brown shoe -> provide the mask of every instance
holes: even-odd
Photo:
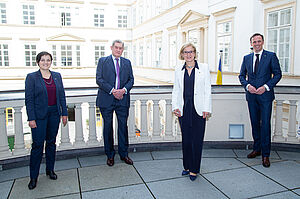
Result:
[[[113,166],[114,164],[114,158],[108,158],[107,161],[107,165],[109,166]]]
[[[256,156],[260,156],[261,154],[261,152],[253,151],[251,153],[247,155],[247,158],[255,158]]]
[[[265,167],[270,167],[270,164],[269,157],[262,157],[262,165]]]
[[[129,165],[133,165],[133,161],[127,156],[125,157],[122,158],[122,156],[120,159],[125,162],[125,163]]]

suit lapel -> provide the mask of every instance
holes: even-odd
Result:
[[[249,71],[251,71],[252,75],[254,73],[253,60],[254,53],[251,53],[250,56],[250,67],[249,65],[250,69]]]
[[[40,83],[45,93],[47,94],[47,90],[44,80],[40,71],[40,69],[37,74],[39,83]]]
[[[258,74],[260,72],[262,67],[264,67],[265,62],[267,57],[267,53],[263,50],[260,60],[258,68]]]

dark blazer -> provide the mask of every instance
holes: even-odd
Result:
[[[113,62],[112,55],[100,58],[98,62],[96,76],[96,82],[99,87],[96,102],[96,107],[110,107],[114,100],[114,95],[110,94],[111,90],[115,87],[116,75],[115,67]],[[119,101],[120,105],[130,107],[130,91],[134,84],[134,80],[131,63],[127,58],[120,57],[120,69],[119,73],[120,79],[120,88],[127,88],[127,94],[124,94],[123,99]]]
[[[44,119],[46,117],[48,109],[48,100],[47,89],[40,70],[28,74],[25,81],[25,102],[28,119],[28,121],[40,119]],[[66,102],[65,93],[60,73],[56,72],[50,71],[53,79],[56,86],[56,92],[58,112],[60,116],[68,116]]]
[[[281,78],[282,74],[279,62],[277,57],[275,53],[263,50],[260,61],[258,66],[258,70],[256,74],[254,74],[253,69],[253,59],[254,53],[244,56],[243,61],[240,72],[239,79],[246,91],[246,97],[247,101],[251,100],[255,100],[255,97],[259,97],[261,101],[270,101],[274,100],[274,88]],[[261,95],[252,94],[246,90],[246,85],[250,84],[256,88],[262,87],[265,83],[269,87],[270,91],[266,91]]]

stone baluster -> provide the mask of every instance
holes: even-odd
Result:
[[[96,130],[96,115],[95,108],[96,110],[95,104],[96,106],[95,102],[89,102],[89,136],[87,144],[90,146],[99,146],[99,142],[97,141]]]
[[[74,147],[78,148],[87,146],[86,145],[86,142],[85,144],[83,134],[82,117],[82,112],[81,103],[75,103],[75,138]]]
[[[9,157],[12,155],[10,150],[9,149],[8,145],[8,141],[6,125],[6,121],[5,108],[0,108],[0,159],[4,158]]]
[[[274,132],[273,141],[277,141],[280,142],[285,140],[283,136],[282,127],[283,108],[283,101],[285,100],[276,100],[276,107],[275,124],[275,128]]]
[[[66,122],[68,123],[64,126],[61,120],[61,142],[58,148],[59,149],[68,149],[72,148],[72,145],[70,141],[69,132],[69,122]]]
[[[141,100],[141,119],[140,117],[141,125],[140,123],[141,129],[140,128],[141,132],[141,139],[143,140],[147,139],[148,140],[149,135],[148,131],[147,118],[147,100]]]
[[[131,100],[130,103],[128,123],[128,137],[130,141],[130,143],[136,142],[135,125],[135,101]]]
[[[167,140],[174,140],[172,129],[173,120],[172,107],[171,100],[170,99],[166,99],[166,117],[165,126],[166,124],[165,129],[165,135],[164,139]]]
[[[21,109],[24,107],[20,106],[16,106],[18,107],[14,107],[14,127],[15,139],[15,143],[13,153],[13,155],[24,155],[28,153],[28,150],[25,149],[24,136],[23,129],[22,114]]]
[[[159,100],[153,100],[153,127],[152,140],[159,140],[161,139],[160,122],[159,104]]]
[[[297,100],[289,100],[290,104],[289,111],[289,118],[288,122],[289,120],[288,129],[288,134],[287,141],[290,142],[298,142],[298,140],[296,136],[296,110],[297,112],[296,108],[297,108],[296,106]]]

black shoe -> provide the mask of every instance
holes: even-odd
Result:
[[[53,172],[55,171],[46,171],[46,175],[49,176],[50,179],[55,180],[57,179],[57,175]]]
[[[32,179],[34,178],[30,179],[30,181],[28,185],[28,188],[31,190],[35,188],[37,184],[37,179]]]

